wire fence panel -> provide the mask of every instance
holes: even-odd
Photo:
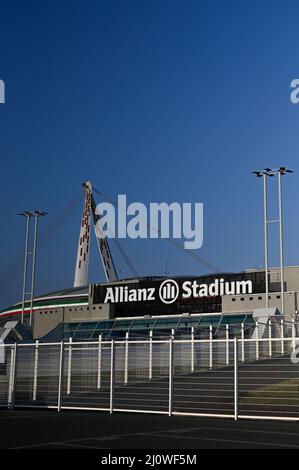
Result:
[[[198,415],[240,418],[256,418],[299,419],[299,340],[296,336],[295,324],[291,323],[292,336],[286,336],[286,323],[278,321],[254,327],[252,338],[247,338],[244,328],[239,339],[231,339],[226,328],[221,340],[213,338],[211,329],[205,339],[197,339],[193,329],[189,339],[174,339],[173,335],[167,339],[154,339],[152,335],[148,338],[139,340],[130,338],[128,332],[125,340],[111,340],[89,342],[42,343],[0,346],[0,407],[47,407],[60,409],[81,409],[152,413]]]
[[[4,346],[3,343],[0,347],[0,407],[8,407],[11,403],[13,397],[11,395],[12,390],[13,372],[12,367],[14,359],[14,348],[10,346]]]
[[[40,405],[51,406],[57,406],[59,389],[59,376],[60,354],[60,345],[51,345],[43,344],[38,347],[37,377],[33,389],[34,400]]]
[[[115,391],[114,405],[116,411],[126,411],[167,413],[169,409],[169,342],[159,341],[133,342],[127,341],[120,343],[116,342]]]
[[[268,357],[263,357],[257,360],[239,365],[239,411],[240,415],[248,416],[286,418],[299,418],[299,366],[298,362],[292,355],[293,351],[295,352],[293,341],[289,339],[282,341],[276,339],[271,346],[269,342],[264,346],[265,350],[272,348],[271,354],[268,353]]]
[[[17,350],[16,368],[15,389],[15,406],[21,406],[56,407],[58,398],[59,371],[60,349],[59,344],[55,345],[40,344],[36,343],[35,345],[18,345]]]
[[[17,352],[16,372],[15,373],[16,377],[15,390],[15,405],[29,405],[33,406],[37,404],[33,399],[34,377],[35,355],[35,345],[18,345]]]
[[[63,382],[62,387],[63,391],[62,402],[62,408],[80,408],[110,410],[110,390],[111,368],[111,354],[112,342],[98,342],[100,343],[71,344],[65,345],[64,349],[63,372]]]
[[[186,342],[174,342],[174,366],[173,407],[174,413],[234,416],[234,341],[195,341],[194,343]]]

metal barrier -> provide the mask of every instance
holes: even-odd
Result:
[[[42,343],[5,345],[0,364],[0,406],[8,408],[23,407],[40,408],[94,410],[112,412],[154,413],[170,415],[188,415],[213,417],[299,420],[299,360],[297,356],[299,340],[296,336],[285,338],[283,329],[274,331],[270,323],[266,337],[260,338],[257,330],[254,338],[231,338],[226,334],[223,339],[195,339],[194,330],[190,339],[160,339],[132,340],[127,334],[125,340],[109,341],[100,338],[94,342]]]
[[[188,341],[182,341],[174,342],[173,400],[173,414],[198,415],[205,415],[223,417],[234,417],[234,348],[237,343],[233,340],[196,340],[192,342]]]
[[[239,392],[239,417],[242,418],[286,419],[299,420],[299,361],[297,356],[299,343],[298,338],[288,339],[270,338],[272,339],[263,339],[256,342],[257,360],[239,364],[239,378],[238,382]],[[245,357],[252,345],[250,341],[245,341]]]

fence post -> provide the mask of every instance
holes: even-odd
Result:
[[[60,346],[60,354],[59,371],[59,375],[58,392],[58,396],[57,411],[60,412],[61,410],[62,400],[63,384],[64,364],[64,343],[65,342],[61,341]]]
[[[242,344],[241,357],[242,363],[246,362],[245,361],[245,341],[244,343],[245,337],[245,326],[243,322],[241,325],[241,339],[242,341],[241,346]]]
[[[295,319],[292,319],[292,342],[293,352],[297,351],[296,350],[296,344],[295,337],[296,339],[296,334]]]
[[[102,358],[102,335],[99,335],[98,342],[98,365],[97,382],[97,389],[99,390],[101,387],[101,376]]]
[[[230,361],[229,354],[229,326],[227,323],[226,328],[226,365],[228,366]]]
[[[68,359],[68,369],[67,388],[67,394],[70,395],[71,391],[71,384],[72,366],[72,339],[70,336],[69,340]]]
[[[173,345],[173,336],[172,336],[169,341],[169,416],[172,416],[173,408],[173,382],[174,370]]]
[[[259,358],[259,323],[257,320],[256,325],[256,359],[258,362]]]
[[[16,372],[16,363],[17,347],[17,343],[15,343],[11,348],[10,372],[9,378],[8,397],[8,408],[12,410],[14,408],[15,398],[15,392]]]
[[[124,384],[127,385],[128,383],[128,369],[129,351],[129,332],[126,332],[125,352],[125,363],[124,380]]]
[[[152,371],[153,373],[153,331],[151,330],[149,334],[150,339],[149,342],[149,380],[151,381],[153,376]]]
[[[272,358],[272,322],[273,321],[269,320],[269,357]]]
[[[37,397],[37,379],[38,369],[39,351],[39,341],[37,340],[35,344],[35,352],[34,369],[33,388],[33,398],[32,396],[33,401],[36,401]]]
[[[193,326],[191,329],[191,373],[194,373],[195,367],[195,342],[194,344],[195,336],[195,329]]]
[[[284,322],[283,317],[280,321],[281,329],[281,355],[284,356]]]
[[[239,376],[238,355],[238,340],[236,337],[234,340],[234,418],[236,422],[238,420],[239,408]]]
[[[112,414],[114,409],[114,397],[115,377],[115,345],[114,340],[111,340],[111,360],[110,379],[110,414]]]
[[[210,332],[209,349],[209,365],[210,371],[213,367],[213,327],[214,326],[210,325]]]

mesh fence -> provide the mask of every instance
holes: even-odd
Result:
[[[289,339],[285,340],[276,339],[271,341],[259,340],[259,349],[264,351],[259,360],[246,361],[239,363],[239,378],[238,382],[239,390],[239,414],[246,416],[288,418],[299,418],[299,367],[297,355],[297,342]],[[245,345],[245,357],[249,356],[249,350],[252,346],[249,341]]]
[[[116,353],[115,357],[116,361],[115,370],[116,374],[115,383],[114,401],[115,409],[119,411],[143,411],[167,413],[169,406],[169,368],[170,354],[169,341],[129,342],[128,341],[121,343],[116,343]]]
[[[15,380],[15,390],[14,403],[18,406],[30,406],[53,407],[57,406],[58,396],[60,353],[60,344],[36,344],[34,345],[18,345],[16,357]]]
[[[64,349],[62,395],[62,407],[69,408],[80,408],[110,410],[110,404],[111,361],[112,342],[100,342],[98,343],[77,343],[67,345]]]
[[[15,349],[11,346],[4,346],[2,343],[0,346],[0,406],[10,406],[12,399],[11,392],[12,394],[12,384],[14,379],[13,375],[14,375],[13,369]]]
[[[174,378],[173,401],[173,410],[178,413],[195,414],[224,415],[233,415],[234,411],[234,342],[218,340],[210,341],[195,341],[191,342],[174,342]]]
[[[189,339],[160,339],[104,341],[84,342],[19,344],[0,346],[0,407],[43,407],[60,409],[82,409],[133,412],[239,417],[299,419],[299,339],[295,337],[293,324],[291,338],[285,336],[285,325],[278,323],[258,327],[249,340],[244,333],[237,339],[232,339],[226,333],[219,339],[197,339],[194,335]]]

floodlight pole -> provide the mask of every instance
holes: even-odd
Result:
[[[24,266],[23,285],[22,306],[22,311],[21,322],[23,325],[24,321],[25,311],[26,289],[27,282],[28,262],[29,240],[29,235],[31,218],[33,214],[30,212],[23,212],[22,214],[18,214],[24,216],[26,219],[26,232],[25,251]]]
[[[283,226],[282,203],[282,177],[284,173],[280,170],[278,173],[278,178],[279,200],[279,217],[280,245],[280,255],[281,287],[281,304],[282,314],[284,317],[285,309],[285,297],[284,274],[284,249],[283,230]]]
[[[280,267],[281,289],[281,313],[283,317],[285,313],[285,303],[284,260],[284,251],[283,228],[283,223],[282,190],[282,177],[288,173],[293,173],[293,171],[285,167],[279,167],[281,168],[275,169],[267,168],[261,171],[254,171],[253,173],[259,178],[263,176],[264,182],[264,220],[265,242],[265,260],[266,282],[266,307],[269,308],[269,284],[268,261],[268,224],[272,222],[279,222],[280,249]],[[272,221],[268,221],[267,196],[267,177],[273,177],[275,176],[278,175],[278,187],[279,209],[279,220]]]
[[[34,301],[35,281],[36,260],[37,239],[38,231],[38,216],[35,212],[34,216],[35,220],[34,236],[33,255],[32,281],[31,286],[32,286],[31,290],[30,311],[30,327],[32,326],[33,306]]]
[[[263,177],[264,197],[264,239],[265,273],[265,284],[266,308],[269,309],[269,255],[268,232],[268,223],[269,225],[268,216],[268,202],[267,181],[267,177],[273,175],[267,170],[261,170],[263,171],[258,171],[252,172],[259,178]]]
[[[265,276],[266,298],[266,307],[268,310],[269,306],[269,272],[268,266],[269,262],[268,249],[268,214],[267,193],[267,176],[269,176],[265,173],[263,174],[264,190],[264,233],[265,255]]]
[[[33,251],[33,257],[32,278],[31,291],[30,312],[30,328],[32,325],[33,312],[33,308],[35,289],[36,266],[37,246],[38,233],[39,221],[39,217],[41,217],[47,215],[47,213],[39,211],[34,211],[33,215],[35,218],[34,240]]]

